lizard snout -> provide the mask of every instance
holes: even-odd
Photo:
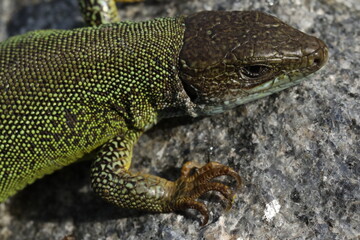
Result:
[[[325,65],[328,60],[328,48],[324,42],[319,39],[316,39],[317,44],[311,45],[306,48],[306,52],[310,52],[309,53],[305,55],[307,59],[306,64],[307,68],[311,69],[312,71],[316,71]]]

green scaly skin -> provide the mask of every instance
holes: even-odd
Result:
[[[239,187],[241,180],[237,172],[231,168],[211,161],[203,167],[191,161],[183,166],[180,178],[174,182],[155,176],[130,170],[133,147],[141,134],[162,118],[178,115],[196,116],[214,114],[283,89],[298,83],[300,78],[312,73],[322,67],[327,59],[327,49],[324,43],[289,26],[274,17],[258,12],[202,12],[185,17],[157,19],[141,23],[123,22],[70,30],[49,30],[35,31],[8,39],[0,44],[0,202],[39,178],[76,161],[85,154],[101,147],[91,169],[91,184],[95,192],[105,199],[121,207],[161,212],[168,212],[190,208],[197,209],[204,217],[203,225],[209,220],[206,206],[195,199],[209,191],[218,191],[231,203],[235,192],[222,183],[212,181],[216,176],[226,175],[235,178]],[[199,168],[193,173],[192,168]]]

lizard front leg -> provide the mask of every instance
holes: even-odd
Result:
[[[221,183],[212,181],[213,178],[223,175],[231,176],[235,178],[239,186],[241,182],[239,175],[232,168],[213,162],[209,163],[202,167],[192,162],[185,163],[182,169],[180,178],[173,182],[156,176],[139,172],[134,172],[129,169],[130,168],[133,146],[140,134],[138,133],[129,131],[124,135],[116,137],[104,145],[99,152],[98,157],[92,165],[91,175],[91,179],[92,186],[95,192],[108,201],[121,207],[145,210],[156,212],[170,212],[178,210],[184,210],[190,208],[198,210],[204,216],[203,225],[207,223],[209,216],[206,206],[202,203],[195,200],[208,191],[218,191],[231,203],[235,193],[227,186]],[[195,167],[199,168],[192,175],[191,171]]]
[[[128,3],[135,2],[141,2],[144,0],[79,0],[80,9],[83,15],[83,17],[86,23],[91,26],[97,26],[101,24],[119,22],[120,20],[117,7],[116,6],[116,2]]]

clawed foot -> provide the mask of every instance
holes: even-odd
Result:
[[[188,162],[181,168],[181,177],[175,182],[174,191],[171,197],[170,204],[172,210],[182,210],[190,208],[198,210],[203,215],[204,219],[201,226],[204,226],[208,221],[209,217],[208,208],[202,203],[195,200],[208,191],[219,191],[229,202],[228,209],[230,209],[234,198],[235,192],[226,185],[221,183],[212,181],[215,178],[219,176],[232,176],[237,182],[237,188],[239,188],[241,184],[241,179],[237,172],[235,172],[232,168],[215,162],[211,162],[201,167],[197,164],[193,162]],[[196,169],[192,175],[191,173],[194,168]]]

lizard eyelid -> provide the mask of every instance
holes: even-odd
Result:
[[[256,78],[261,77],[270,72],[271,70],[271,68],[267,66],[257,64],[259,65],[251,65],[243,67],[240,69],[240,73],[244,76],[248,78]]]

